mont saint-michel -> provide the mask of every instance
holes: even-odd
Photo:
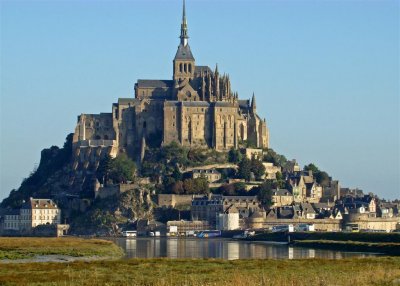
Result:
[[[112,113],[90,114],[83,114],[79,117],[73,140],[75,157],[77,156],[77,164],[84,164],[88,161],[99,159],[101,156],[91,156],[92,151],[115,156],[121,153],[126,153],[132,158],[140,157],[141,153],[146,147],[146,143],[159,147],[175,142],[184,147],[195,148],[211,148],[217,151],[227,151],[232,148],[237,149],[247,142],[257,148],[269,148],[269,135],[266,121],[258,116],[256,112],[256,100],[254,93],[251,100],[240,100],[238,94],[232,91],[229,75],[219,73],[217,65],[213,71],[209,66],[198,65],[190,48],[187,21],[185,13],[185,6],[183,12],[180,36],[180,42],[172,66],[172,79],[164,80],[139,79],[135,85],[135,95],[130,98],[119,98],[117,103],[112,104]]]
[[[161,65],[170,66],[170,78],[154,79],[150,76],[133,80],[131,94],[109,94],[108,110],[93,110],[82,104],[77,112],[69,115],[74,121],[62,147],[53,146],[42,150],[39,166],[0,204],[0,236],[0,263],[8,262],[1,267],[0,284],[48,283],[82,285],[104,284],[161,285],[318,285],[332,284],[345,285],[386,284],[399,278],[398,257],[377,257],[377,253],[389,256],[400,255],[400,201],[383,199],[378,190],[371,192],[348,186],[329,172],[330,166],[315,159],[302,163],[277,152],[281,147],[272,140],[276,137],[273,123],[296,115],[283,112],[278,119],[272,105],[265,104],[267,95],[257,91],[254,83],[241,80],[240,95],[234,71],[230,74],[221,72],[223,64],[197,62],[195,58],[210,52],[195,47],[193,39],[204,33],[220,33],[222,29],[191,29],[191,12],[184,7],[170,16],[177,19],[175,34],[168,35],[168,40],[156,48],[161,51],[177,44],[177,48]],[[313,128],[313,122],[300,122],[296,125],[286,124],[284,132],[290,135],[295,128]],[[56,262],[67,262],[68,275]],[[318,142],[333,139],[316,134]],[[157,78],[159,71],[155,65],[150,74]],[[12,262],[29,263],[28,270]],[[261,81],[263,76],[254,72],[254,81]],[[303,99],[299,96],[298,102],[281,102],[297,105]],[[286,258],[295,260],[272,260],[268,258]],[[135,45],[146,45],[145,41],[137,41]],[[140,71],[140,64],[130,68]],[[300,136],[290,142],[302,141]],[[346,263],[336,262],[345,257]],[[181,259],[152,259],[161,257]],[[133,260],[114,259],[125,257]],[[223,260],[239,260],[232,263]],[[304,258],[319,258],[300,261]],[[93,260],[105,259],[100,263]]]

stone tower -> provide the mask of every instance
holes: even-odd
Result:
[[[195,60],[192,54],[190,47],[188,43],[188,37],[189,39],[188,33],[186,16],[185,5],[185,0],[183,2],[183,13],[182,18],[180,38],[180,43],[177,52],[173,61],[173,79],[176,84],[180,84],[182,81],[189,80],[193,79],[195,71]]]

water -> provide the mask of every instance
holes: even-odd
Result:
[[[207,239],[191,238],[168,238],[164,237],[154,238],[138,237],[136,238],[117,238],[112,240],[126,251],[126,258],[156,258],[160,257],[175,258],[217,258],[229,260],[240,259],[249,259],[253,258],[258,259],[272,258],[277,259],[290,259],[321,258],[338,259],[350,257],[359,257],[374,256],[378,254],[366,253],[348,252],[332,250],[323,250],[308,248],[293,247],[286,245],[274,245],[262,242],[249,242],[218,238]]]

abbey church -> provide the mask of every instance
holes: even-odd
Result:
[[[73,139],[75,156],[82,157],[79,161],[83,162],[83,156],[99,156],[101,152],[114,156],[122,152],[133,158],[138,158],[147,145],[154,147],[165,145],[175,142],[183,146],[191,147],[212,148],[218,151],[223,151],[239,147],[247,142],[255,147],[262,148],[268,147],[269,141],[269,133],[265,119],[261,119],[256,112],[256,101],[254,93],[251,100],[240,100],[237,93],[232,92],[229,76],[220,74],[217,67],[213,70],[207,66],[196,65],[196,61],[190,49],[185,7],[184,2],[179,46],[173,61],[173,74],[171,80],[157,80],[139,79],[135,85],[135,96],[131,98],[119,98],[117,103],[112,104],[112,113],[88,114],[83,114],[79,116]]]

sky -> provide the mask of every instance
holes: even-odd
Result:
[[[400,179],[399,26],[399,1],[381,0],[371,1],[317,0],[297,1],[204,1],[186,0],[189,42],[197,64],[214,67],[217,62],[219,71],[230,75],[233,90],[238,92],[240,98],[247,99],[255,92],[259,116],[266,118],[270,133],[270,144],[273,149],[291,159],[296,159],[301,166],[312,162],[338,180],[342,187],[359,188],[388,199],[400,198]],[[53,145],[62,146],[67,134],[74,131],[78,114],[85,113],[111,112],[112,103],[120,97],[134,97],[134,85],[137,79],[172,79],[172,63],[179,41],[182,1],[10,1],[0,0],[0,92],[0,200],[4,198],[25,179],[40,161],[40,151]]]

